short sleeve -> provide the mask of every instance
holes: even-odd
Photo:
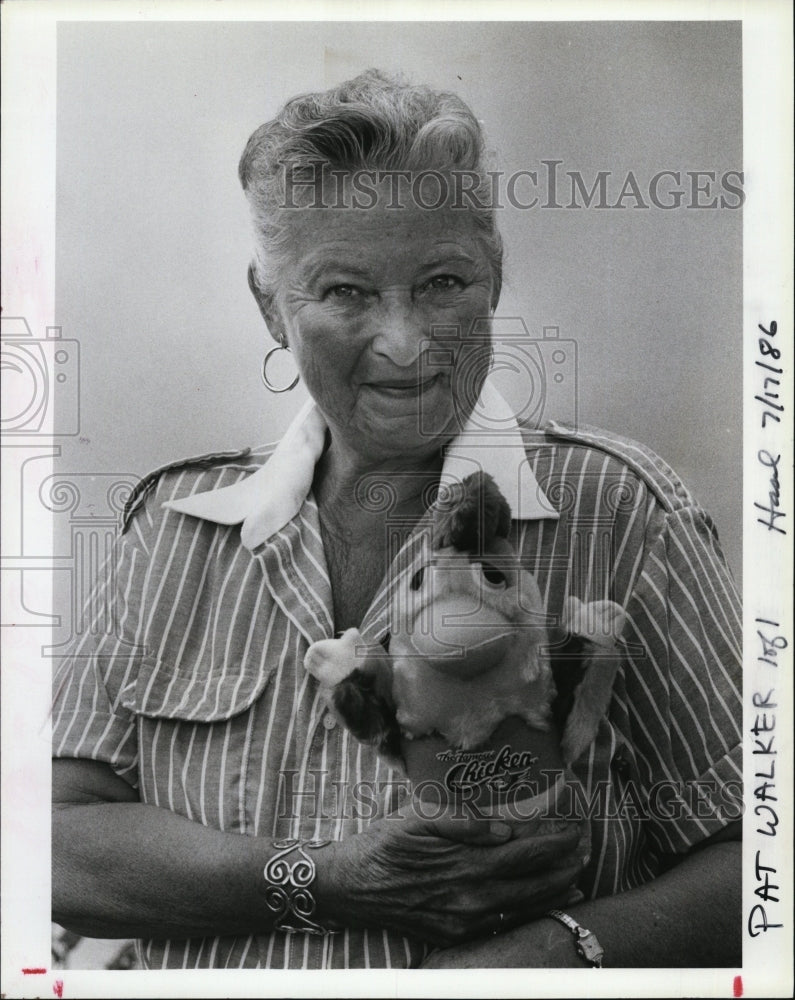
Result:
[[[101,571],[88,600],[83,620],[86,624],[82,635],[76,637],[54,675],[52,757],[83,758],[106,762],[133,787],[137,787],[137,749],[136,717],[120,704],[120,693],[137,675],[144,653],[140,638],[143,633],[144,597],[148,576],[149,560],[146,536],[147,513],[143,509],[126,523]]]
[[[666,514],[661,532],[646,551],[644,563],[627,608],[627,623],[624,634],[628,647],[626,678],[627,705],[643,796],[648,805],[648,834],[662,853],[682,853],[742,815],[741,680],[741,614],[739,597],[709,517],[697,507],[688,506]]]

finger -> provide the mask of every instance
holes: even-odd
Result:
[[[422,937],[435,944],[444,947],[492,935],[539,918],[552,907],[566,905],[569,901],[580,870],[578,865],[565,869],[549,870],[529,878],[507,880],[479,878],[467,888],[459,890],[446,906],[436,911],[427,908],[415,913],[411,927],[402,929],[407,932],[418,933],[418,922],[422,924]]]
[[[501,878],[518,878],[547,869],[554,870],[576,865],[582,867],[581,856],[577,854],[579,835],[575,826],[558,833],[531,838],[514,839],[483,853],[482,864],[492,877]]]
[[[445,929],[452,932],[452,936],[460,941],[489,936],[507,931],[517,926],[541,918],[550,908],[567,904],[579,871],[576,867],[547,873],[527,880],[482,882],[478,890],[460,897],[459,906],[467,915],[466,919],[446,925]]]
[[[498,820],[490,820],[485,817],[478,817],[459,811],[448,810],[433,819],[417,819],[414,829],[420,834],[442,838],[460,843],[484,846],[488,845],[503,844],[511,838],[512,832],[510,825]]]
[[[559,886],[550,885],[547,892],[526,902],[511,914],[511,920],[515,920],[515,924],[527,923],[539,919],[552,908],[566,909],[574,903],[582,901],[583,895],[576,888],[576,877],[573,882],[563,879]]]

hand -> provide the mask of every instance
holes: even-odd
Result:
[[[441,948],[488,935],[537,918],[551,907],[565,905],[582,867],[582,856],[576,852],[580,830],[574,823],[557,832],[511,840],[511,829],[503,823],[446,813],[436,820],[394,814],[375,823],[363,833],[325,847],[317,870],[318,919],[328,927],[357,926],[388,927]]]
[[[579,957],[572,934],[552,918],[542,918],[511,929],[506,933],[488,937],[456,947],[433,950],[420,965],[422,969],[484,968],[589,968],[589,964]]]

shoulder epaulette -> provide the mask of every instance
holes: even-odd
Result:
[[[142,477],[133,489],[124,505],[121,528],[122,532],[126,531],[131,517],[143,504],[151,491],[156,485],[161,476],[170,471],[191,467],[200,470],[250,456],[251,448],[246,448],[241,450],[215,452],[170,462],[153,470]]]
[[[629,438],[588,425],[582,424],[575,427],[551,420],[544,425],[542,432],[548,441],[566,441],[585,448],[595,449],[614,458],[632,471],[644,484],[668,513],[696,504],[694,499],[672,467],[651,449]],[[532,443],[538,442],[537,430],[534,436],[532,432],[527,440]]]

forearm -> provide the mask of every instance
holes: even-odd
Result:
[[[568,913],[582,925],[595,932],[605,951],[604,967],[721,967],[741,964],[741,843],[714,844],[685,858],[681,863],[647,884],[618,895],[585,902],[565,908]],[[544,918],[496,936],[433,954],[427,966],[442,968],[521,967],[585,967],[576,954],[572,933],[551,918]]]
[[[178,937],[261,932],[273,926],[262,892],[264,866],[275,851],[266,839],[220,832],[163,809],[139,802],[59,806],[53,819],[53,919],[83,935],[106,937]]]
[[[136,792],[104,763],[81,760],[53,761],[53,919],[87,936],[173,938],[264,933],[272,928],[274,918],[267,906],[264,870],[277,851],[268,839],[218,831],[161,808],[137,802]],[[315,904],[313,919],[325,928],[380,927],[443,945],[485,934],[503,910],[530,919],[566,899],[579,871],[576,825],[538,837],[510,840],[510,827],[450,813],[432,821],[397,813],[376,822],[357,835],[306,852],[317,867],[311,889]],[[272,876],[278,882],[301,857],[296,851],[281,859]],[[284,914],[292,925],[303,925],[298,912]],[[485,880],[492,892],[479,891]]]

